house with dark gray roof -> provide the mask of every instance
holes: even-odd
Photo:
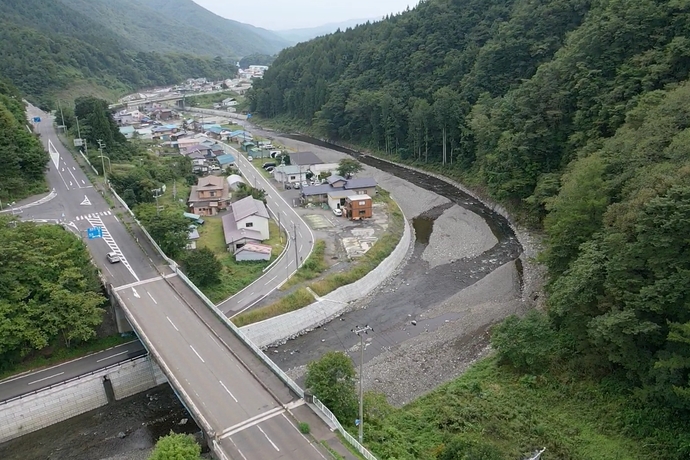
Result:
[[[303,202],[312,203],[327,203],[333,210],[344,206],[347,198],[359,195],[367,195],[371,197],[376,195],[377,181],[373,178],[358,178],[346,179],[340,176],[334,175],[330,175],[325,184],[304,187],[301,191],[301,197]]]
[[[231,204],[228,209],[228,213],[222,217],[222,221],[225,240],[228,251],[235,253],[246,244],[251,242],[256,243],[260,243],[269,238],[269,215],[266,206],[261,200],[257,200],[249,196]]]
[[[290,162],[291,165],[303,166],[318,165],[324,163],[319,157],[312,152],[294,152],[289,154]]]

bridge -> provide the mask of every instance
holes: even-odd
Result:
[[[43,119],[35,127],[51,156],[47,178],[57,195],[46,204],[25,209],[21,218],[56,219],[66,228],[83,237],[89,227],[102,227],[103,239],[85,239],[94,260],[108,281],[108,288],[149,353],[159,364],[177,395],[206,434],[207,442],[216,456],[221,459],[265,460],[278,459],[320,460],[333,457],[322,445],[299,431],[299,422],[308,422],[314,431],[322,431],[335,438],[326,423],[341,430],[339,423],[317,399],[305,398],[302,389],[291,380],[259,349],[246,338],[179,270],[176,264],[164,255],[142,228],[130,221],[129,228],[122,222],[129,217],[114,215],[104,197],[89,181],[72,156],[60,144],[49,115],[29,105],[29,117],[39,116]],[[115,251],[123,263],[108,264],[105,255]],[[374,458],[343,430],[343,435],[370,459]]]
[[[116,104],[110,104],[109,109],[114,110],[122,108],[133,108],[150,103],[158,103],[163,102],[178,101],[182,102],[185,98],[222,93],[232,90],[224,89],[197,93],[178,93],[166,94],[159,96],[147,98],[133,99],[134,100],[123,101]]]

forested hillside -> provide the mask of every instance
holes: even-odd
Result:
[[[411,11],[378,23],[317,39],[283,51],[251,94],[252,110],[266,117],[285,117],[331,138],[366,147],[452,175],[506,203],[527,223],[546,232],[548,246],[542,257],[550,272],[548,315],[507,323],[497,336],[496,346],[504,359],[531,375],[547,372],[550,365],[582,375],[616,377],[615,388],[688,415],[690,407],[690,240],[687,236],[690,219],[690,33],[690,3],[686,0],[536,0],[427,0]]]
[[[25,110],[20,92],[10,83],[0,77],[0,166],[0,200],[6,207],[8,203],[42,191],[46,188],[44,174],[48,156],[36,137],[26,129],[27,120]]]
[[[56,94],[63,92],[89,93],[99,88],[121,93],[143,87],[175,83],[188,77],[227,78],[237,71],[230,60],[202,58],[186,54],[161,54],[154,52],[137,51],[132,43],[109,32],[81,12],[55,2],[46,2],[39,0],[3,0],[0,5],[0,74],[10,79],[28,97],[37,102],[48,104]]]
[[[182,52],[211,57],[220,56],[224,58],[238,59],[251,53],[275,54],[288,45],[287,41],[269,31],[220,17],[189,0],[57,0],[62,4],[87,16],[105,30],[126,42],[132,43],[133,48],[140,51],[155,51],[163,53]]]

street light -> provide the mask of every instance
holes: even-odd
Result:
[[[112,173],[112,167],[110,158],[104,155],[100,155],[99,157],[108,160],[109,164],[109,172]]]
[[[104,142],[100,139],[98,139],[97,142],[99,146],[100,157],[102,161],[102,170],[103,172],[105,185],[106,189],[108,188],[108,184],[107,175],[105,168],[103,159],[108,158],[109,163],[110,167],[110,171],[112,171],[110,159],[104,155],[103,150],[106,146]]]

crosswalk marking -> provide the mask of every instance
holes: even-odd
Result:
[[[112,211],[100,211],[102,212],[98,212],[82,215],[83,216],[78,216],[74,219],[78,221],[81,220],[87,220],[91,218],[93,218],[112,215]]]
[[[115,253],[120,257],[122,264],[126,267],[136,280],[136,281],[140,281],[140,280],[127,260],[122,253],[120,249],[115,241],[112,237],[107,228],[103,223],[99,215],[92,216],[90,215],[86,217],[86,219],[92,227],[100,227],[102,231],[102,238],[111,250],[111,251]]]

